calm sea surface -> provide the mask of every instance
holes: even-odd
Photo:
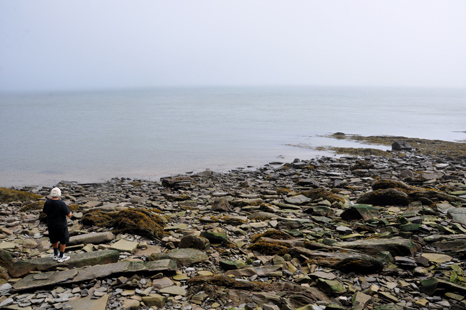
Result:
[[[305,159],[325,155],[310,148],[328,145],[353,145],[347,142],[317,137],[339,131],[349,134],[372,135],[397,135],[454,141],[466,141],[466,90],[429,89],[355,88],[265,88],[176,88],[140,90],[11,94],[0,94],[0,186],[15,186],[34,185],[51,186],[62,180],[84,182],[102,182],[114,177],[146,178],[154,180],[164,176],[207,169],[222,171],[250,165],[256,167],[272,161],[291,161],[295,158]]]

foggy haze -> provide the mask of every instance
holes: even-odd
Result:
[[[14,1],[0,1],[0,91],[59,90],[145,87],[230,85],[234,86],[279,85],[379,86],[426,87],[466,87],[466,1],[399,0],[383,1],[337,1],[333,0],[311,1],[220,1],[216,0],[178,1],[117,1],[113,0],[85,1]]]

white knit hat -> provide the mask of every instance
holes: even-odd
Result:
[[[55,198],[56,197],[60,197],[61,195],[61,190],[58,188],[56,187],[52,189],[51,192],[51,196]]]

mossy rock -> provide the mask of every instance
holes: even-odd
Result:
[[[47,222],[47,215],[45,213],[41,212],[39,215],[39,221],[42,223],[46,224]]]
[[[118,212],[103,212],[100,210],[93,210],[84,214],[81,220],[81,221],[83,225],[93,226],[104,227],[109,228],[114,226],[116,218],[116,216]]]
[[[129,233],[147,237],[147,238],[154,239],[161,238],[164,234],[164,227],[166,220],[161,216],[150,212],[145,210],[126,209],[117,213],[114,226],[115,228],[115,233]]]
[[[210,231],[202,231],[200,235],[200,236],[209,240],[209,242],[213,244],[217,243],[221,243],[228,242],[228,236],[226,233],[222,233]]]
[[[0,266],[5,268],[7,269],[11,267],[14,263],[15,262],[13,258],[10,254],[10,253],[4,250],[0,249]]]
[[[301,194],[313,200],[316,200],[321,198],[329,201],[330,203],[339,202],[345,203],[345,199],[342,197],[325,189],[321,188],[316,188],[318,189],[312,189],[308,191],[302,192]]]
[[[249,250],[254,251],[267,255],[279,255],[283,256],[289,252],[289,247],[283,244],[275,243],[268,242],[263,240],[259,240],[259,241],[254,243],[250,246],[248,248]]]
[[[291,235],[285,232],[279,230],[273,229],[269,229],[264,233],[260,234],[256,234],[252,236],[251,237],[251,243],[253,243],[260,239],[262,237],[266,237],[279,240],[289,240],[294,239]]]
[[[326,293],[333,295],[340,295],[346,293],[347,290],[344,285],[340,281],[336,280],[331,280],[319,278],[317,281],[317,287]]]
[[[126,209],[118,212],[103,212],[100,210],[95,210],[85,213],[81,221],[83,225],[103,227],[110,228],[114,227],[114,233],[129,233],[147,237],[151,239],[161,238],[164,233],[165,218],[159,215],[146,210],[130,209]]]
[[[332,150],[339,154],[359,155],[364,156],[376,156],[392,158],[393,157],[392,153],[378,149],[370,148],[361,148],[339,147],[331,147],[330,150]]]
[[[351,170],[369,169],[372,169],[376,166],[368,161],[362,160],[358,160],[355,165],[351,166]]]
[[[277,188],[276,191],[278,195],[287,195],[290,191],[291,193],[291,190],[287,188]]]
[[[67,208],[69,208],[71,212],[75,212],[79,210],[80,206],[75,204],[71,204],[67,206],[69,207]]]
[[[30,201],[36,201],[43,198],[43,196],[42,196],[28,192],[10,189],[0,187],[0,202],[3,203],[7,203],[15,201],[19,201],[23,202]]]
[[[412,200],[413,201],[414,201],[418,200],[424,202],[425,201],[430,202],[428,201],[436,202],[443,201],[447,201],[451,203],[459,202],[460,203],[466,203],[466,199],[464,198],[458,197],[451,195],[449,195],[439,191],[431,189],[426,189],[428,190],[420,191],[413,191],[408,193],[408,194]]]
[[[398,205],[407,206],[411,201],[408,195],[404,192],[397,189],[389,188],[387,189],[381,189],[362,195],[357,201],[357,203],[362,204],[369,204],[382,206],[389,205]]]
[[[421,286],[420,291],[430,296],[433,295],[437,288],[438,284],[438,280],[435,278],[429,278],[431,279],[426,279],[421,281]]]
[[[209,248],[210,247],[210,243],[208,239],[203,237],[192,235],[184,235],[180,240],[179,244],[179,248],[192,248],[200,250],[205,250]]]
[[[407,190],[411,188],[410,186],[403,182],[399,181],[382,179],[377,181],[372,185],[372,189],[375,190],[393,188],[402,189]]]
[[[34,202],[27,204],[21,208],[20,209],[19,211],[22,212],[26,212],[34,210],[42,210],[45,202],[43,201],[38,201]]]

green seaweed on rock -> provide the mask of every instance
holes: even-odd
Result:
[[[32,202],[28,204],[27,204],[20,209],[19,212],[25,212],[35,210],[42,210],[44,205],[45,201],[35,201],[37,202]]]
[[[143,209],[139,210],[130,208],[117,212],[103,212],[100,210],[93,210],[86,213],[81,220],[82,224],[90,226],[95,226],[109,228],[113,228],[113,233],[129,233],[147,237],[151,239],[161,238],[163,236],[166,219],[159,215]]]
[[[109,228],[114,226],[117,213],[118,212],[104,212],[100,210],[93,210],[84,214],[81,220],[81,221],[83,225],[92,226],[104,227]]]
[[[0,187],[0,202],[3,203],[9,203],[15,201],[25,202],[28,201],[36,201],[43,198],[43,196],[42,196],[28,192]]]
[[[256,251],[263,254],[268,255],[281,255],[281,256],[288,253],[289,251],[289,247],[282,244],[276,243],[267,242],[263,240],[259,240],[248,247],[249,250]]]
[[[150,212],[145,210],[126,209],[117,213],[114,226],[116,233],[130,233],[139,235],[147,237],[151,239],[161,238],[164,234],[164,227],[166,220],[161,216]]]

